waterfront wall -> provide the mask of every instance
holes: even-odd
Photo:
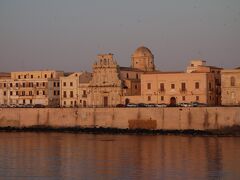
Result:
[[[128,129],[134,129],[138,128],[145,129],[180,130],[186,130],[190,129],[197,130],[201,130],[218,129],[226,127],[231,127],[235,125],[240,125],[240,107],[195,107],[193,108],[0,108],[0,127],[15,127],[19,128],[23,127],[42,126],[47,126],[55,128],[80,127],[88,128],[96,127]]]

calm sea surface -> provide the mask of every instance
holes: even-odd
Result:
[[[83,134],[61,133],[20,133],[18,132],[10,133],[0,132],[0,179],[63,179],[163,179],[240,179],[240,137],[201,137],[179,136],[164,136],[126,135],[101,135]]]

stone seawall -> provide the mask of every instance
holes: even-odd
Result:
[[[0,108],[0,127],[13,127],[17,128],[39,126],[46,126],[54,128],[61,128],[78,127],[87,128],[100,127],[107,128],[130,129],[141,129],[164,130],[208,130],[226,128],[224,127],[240,126],[240,107],[195,107],[193,108]]]

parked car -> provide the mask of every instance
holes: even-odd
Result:
[[[156,104],[150,103],[151,104],[146,104],[146,107],[156,107]]]
[[[41,104],[36,104],[32,107],[37,108],[45,108],[45,105]]]
[[[130,103],[125,106],[127,107],[138,107],[137,104]]]
[[[11,108],[16,108],[18,106],[15,104],[11,104],[7,106]]]
[[[32,104],[27,104],[23,106],[26,108],[33,108],[35,106]]]
[[[125,105],[123,104],[117,104],[116,107],[125,107]]]
[[[191,105],[193,107],[203,107],[207,106],[207,104],[196,102],[192,102]]]
[[[179,103],[179,106],[182,107],[190,107],[193,106],[189,103]]]
[[[141,107],[146,107],[146,104],[144,103],[140,103],[136,106]]]
[[[167,104],[163,103],[159,104],[156,104],[156,107],[167,107]]]
[[[3,108],[7,108],[9,106],[6,104],[1,104],[0,107]]]
[[[20,108],[24,108],[25,105],[23,104],[19,104],[15,107]]]

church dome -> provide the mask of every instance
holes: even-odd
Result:
[[[152,52],[150,51],[151,50],[146,47],[142,46],[138,48],[137,48],[133,54],[133,56],[136,56],[134,57],[139,56],[137,57],[142,56],[151,56],[149,57],[153,56]]]
[[[154,57],[151,51],[146,47],[142,46],[138,48],[137,48],[133,54],[132,53],[131,62],[131,66],[132,68],[139,69],[143,71],[154,71],[155,69],[154,61]]]

